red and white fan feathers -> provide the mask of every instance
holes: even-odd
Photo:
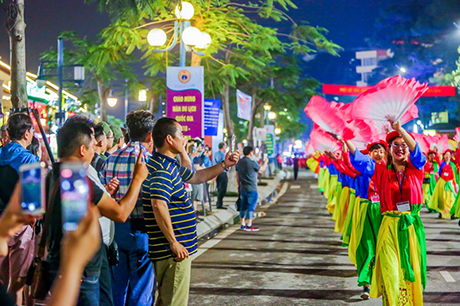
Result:
[[[373,122],[367,120],[359,119],[355,119],[348,122],[348,127],[353,131],[354,137],[351,139],[359,149],[364,149],[368,143],[371,143],[376,140],[376,137],[378,137],[379,133]]]
[[[453,138],[455,141],[460,142],[460,127],[456,127],[455,131],[456,133],[456,134]]]
[[[413,133],[413,135],[420,148],[422,152],[427,153],[430,149],[430,144],[426,136],[427,135],[421,134]]]
[[[399,76],[384,79],[375,86],[358,96],[353,103],[352,112],[353,117],[360,119],[365,119],[375,121],[377,128],[383,128],[378,125],[382,125],[389,120],[396,121],[403,119],[409,121],[418,117],[418,111],[413,106],[416,101],[428,88],[427,84],[422,84],[414,79],[409,80]]]
[[[330,135],[325,131],[320,128],[316,127],[315,127],[310,134],[311,144],[314,149],[324,153],[324,152],[328,151],[333,153],[341,149],[339,143]]]
[[[353,132],[348,128],[347,128],[345,119],[340,115],[339,108],[339,103],[330,103],[326,100],[319,96],[312,96],[312,97],[307,105],[304,110],[308,117],[310,117],[315,124],[325,131],[338,135],[344,139],[351,139],[353,136]]]

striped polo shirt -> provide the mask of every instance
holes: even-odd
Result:
[[[184,182],[193,177],[194,173],[193,171],[179,165],[177,160],[159,153],[153,153],[147,164],[149,171],[148,177],[143,184],[143,199],[145,223],[146,228],[149,238],[149,256],[151,260],[156,261],[166,259],[173,256],[169,243],[160,229],[155,219],[151,202],[152,199],[163,200],[168,204],[169,211],[176,239],[187,249],[190,255],[194,254],[197,250],[196,215],[191,202],[185,189]]]

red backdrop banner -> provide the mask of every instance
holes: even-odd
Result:
[[[371,86],[365,86],[361,87],[350,85],[323,84],[323,94],[340,95],[353,95],[357,96],[371,88]],[[447,96],[456,96],[456,91],[454,86],[430,86],[428,90],[423,94],[424,97]]]

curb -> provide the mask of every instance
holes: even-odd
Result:
[[[218,212],[211,215],[205,217],[201,222],[197,224],[197,235],[199,239],[222,227],[226,227],[230,225],[234,224],[234,219],[238,217],[240,213],[236,209],[234,205],[230,205],[226,210],[218,210]],[[257,206],[260,206],[266,203],[274,203],[269,200],[274,194],[278,185],[282,179],[284,179],[289,176],[290,172],[280,171],[273,180],[266,181],[269,184],[258,189],[258,199]],[[258,215],[258,213],[255,213],[255,219]],[[235,199],[232,203],[236,202],[236,197]]]

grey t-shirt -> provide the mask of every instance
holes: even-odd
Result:
[[[240,181],[240,191],[257,191],[257,184],[258,172],[260,168],[260,165],[248,157],[245,156],[240,160],[236,166],[236,171],[238,172],[238,176]]]

